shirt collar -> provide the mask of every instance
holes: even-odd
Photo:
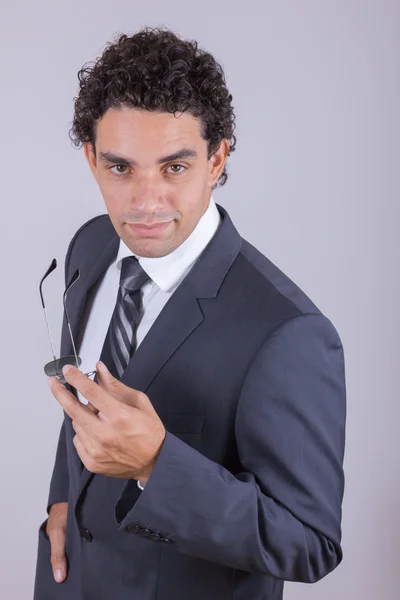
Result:
[[[165,292],[171,292],[179,285],[201,253],[205,248],[216,232],[221,221],[221,216],[215,203],[211,196],[209,205],[197,224],[194,230],[182,244],[172,252],[165,256],[152,258],[150,257],[141,257],[132,252],[120,238],[119,250],[116,261],[116,267],[120,271],[122,259],[128,256],[136,256],[140,264],[144,270],[160,289]]]

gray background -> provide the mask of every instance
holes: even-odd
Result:
[[[38,526],[46,516],[45,509],[62,411],[48,389],[42,365],[52,358],[38,291],[39,280],[55,256],[60,266],[44,286],[49,317],[58,350],[62,314],[63,262],[70,237],[85,220],[107,210],[82,153],[71,146],[67,133],[72,116],[72,99],[77,91],[77,72],[84,62],[95,59],[116,32],[133,32],[145,25],[166,25],[190,39],[196,39],[223,64],[236,109],[238,146],[228,163],[231,177],[224,189],[214,191],[214,199],[227,208],[238,230],[300,285],[337,327],[345,346],[348,398],[346,481],[343,522],[344,563],[317,585],[287,584],[285,599],[334,599],[393,600],[399,598],[399,471],[397,382],[399,318],[399,269],[398,217],[400,128],[399,109],[400,4],[394,0],[279,1],[253,2],[161,2],[105,1],[25,2],[2,3],[0,10],[1,44],[1,273],[2,391],[1,395],[0,596],[6,600],[24,600],[32,596]]]

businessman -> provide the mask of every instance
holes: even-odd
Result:
[[[336,329],[302,290],[238,233],[226,209],[215,202],[213,191],[227,181],[226,160],[235,147],[233,106],[222,68],[209,53],[165,28],[146,28],[131,36],[121,34],[92,66],[82,68],[70,138],[82,148],[108,211],[84,223],[73,236],[65,258],[66,285],[78,268],[81,276],[68,293],[69,318],[82,365],[64,368],[66,384],[49,377],[50,390],[64,414],[47,505],[48,518],[40,525],[34,600],[232,600],[281,600],[285,580],[313,583],[330,573],[341,561],[341,509],[344,487],[343,466],[346,402],[343,348]],[[69,332],[64,318],[60,355],[73,353]],[[94,380],[84,375],[96,367]],[[252,198],[243,198],[250,211]]]

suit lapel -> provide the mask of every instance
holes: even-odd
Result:
[[[69,269],[67,285],[77,267],[80,271],[80,277],[72,286],[68,293],[66,303],[73,337],[76,344],[79,326],[86,299],[90,290],[92,287],[115,259],[117,255],[119,244],[119,239],[116,234],[109,237],[106,241],[102,251],[95,253],[91,256],[86,256],[85,260],[75,262]],[[67,322],[64,315],[62,330],[60,355],[65,356],[73,353],[73,348],[69,333]]]
[[[199,303],[200,298],[216,297],[221,283],[240,250],[241,238],[225,210],[217,204],[219,210],[223,217],[220,227],[190,271],[169,299],[134,354],[120,380],[131,387],[145,393],[150,385],[167,361],[201,323],[205,319]],[[67,298],[71,327],[75,340],[86,297],[90,289],[115,259],[118,251],[119,239],[110,221],[109,226],[103,234],[108,236],[102,253],[93,253],[99,257],[94,260],[89,258],[81,265],[76,261],[70,271],[70,278],[75,269],[80,268],[81,278],[71,289]],[[83,468],[80,478],[77,502],[92,475],[87,469]],[[63,326],[62,351],[66,354],[73,350],[69,339],[68,328]],[[95,231],[92,245],[97,243]]]

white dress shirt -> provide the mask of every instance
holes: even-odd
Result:
[[[188,273],[216,232],[221,221],[221,216],[213,199],[211,196],[209,205],[191,234],[181,245],[168,255],[154,258],[138,256],[131,251],[121,239],[117,256],[105,272],[94,285],[87,300],[81,323],[80,339],[77,340],[77,350],[82,360],[80,368],[82,372],[94,371],[96,363],[99,359],[109,324],[116,302],[119,285],[122,258],[133,255],[137,256],[139,263],[150,278],[141,288],[142,309],[139,323],[136,333],[138,347],[170,297]],[[77,397],[82,403],[87,404],[87,400],[77,391]],[[138,481],[139,488],[143,488]]]

